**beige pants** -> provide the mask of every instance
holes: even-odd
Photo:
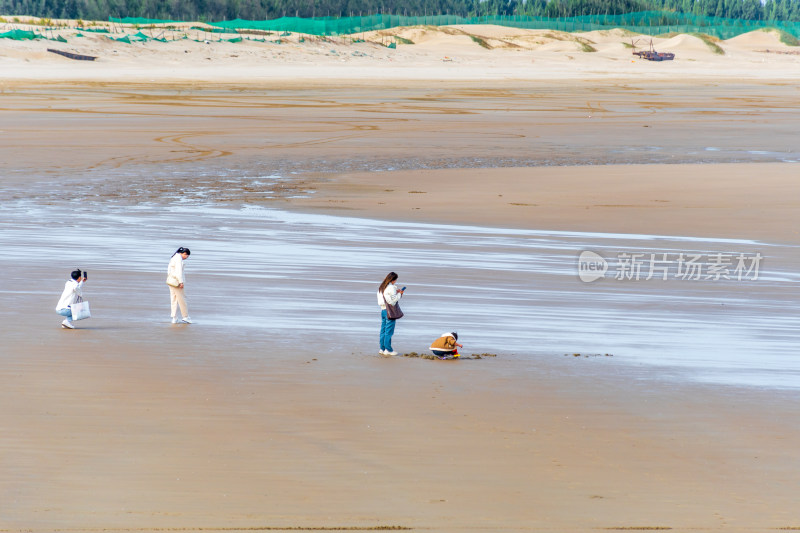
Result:
[[[174,318],[176,317],[177,308],[180,307],[183,318],[189,317],[187,303],[186,304],[184,289],[171,286],[168,286],[170,291],[171,301],[171,317]]]

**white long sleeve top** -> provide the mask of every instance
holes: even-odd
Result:
[[[65,287],[56,307],[56,311],[67,308],[76,302],[77,298],[82,295],[82,290],[83,282],[78,282],[71,279],[65,283]]]
[[[391,305],[395,305],[402,297],[402,293],[398,292],[396,285],[392,283],[390,283],[383,292],[383,294],[379,291],[377,291],[377,297],[378,303],[381,309],[386,309],[386,301]]]
[[[168,268],[168,276],[174,276],[181,283],[185,283],[184,272],[184,260],[180,254],[175,253],[170,260]]]

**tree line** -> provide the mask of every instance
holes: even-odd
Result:
[[[276,0],[0,0],[0,15],[25,15],[46,18],[60,18],[94,20],[106,20],[110,17],[135,17],[189,21],[219,21],[236,19],[255,20],[275,19],[284,16],[313,17],[340,17],[382,14],[415,16],[448,14],[469,17],[492,15],[519,15],[553,17],[568,17],[586,15],[614,15],[645,11],[665,11],[680,14],[752,20],[800,21],[800,0],[715,0]]]

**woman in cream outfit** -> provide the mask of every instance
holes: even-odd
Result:
[[[169,287],[171,299],[171,318],[173,324],[180,323],[192,324],[192,321],[189,316],[184,291],[184,262],[189,256],[191,252],[188,248],[180,247],[173,255],[169,263],[168,272],[167,283]],[[176,312],[179,306],[182,315],[182,319],[178,320]]]

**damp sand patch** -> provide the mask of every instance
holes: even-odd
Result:
[[[486,353],[466,355],[462,355],[457,358],[441,358],[432,354],[422,354],[415,352],[411,352],[398,355],[402,357],[413,358],[420,358],[430,360],[474,360],[497,357],[498,354]]]

